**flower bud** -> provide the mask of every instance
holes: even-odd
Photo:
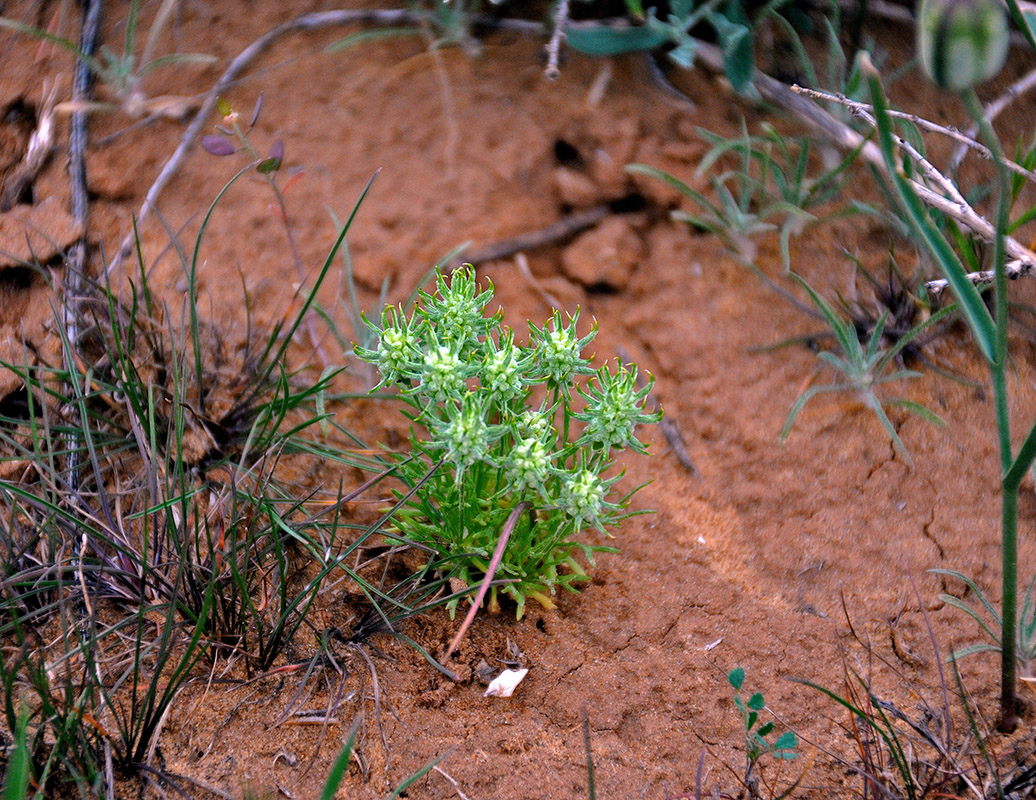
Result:
[[[1009,41],[1006,11],[1001,0],[922,0],[917,30],[918,46],[923,67],[929,78],[940,88],[960,92],[997,75],[1005,62]]]

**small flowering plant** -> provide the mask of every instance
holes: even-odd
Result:
[[[596,326],[582,338],[576,332],[578,312],[566,322],[557,310],[541,328],[531,325],[528,345],[517,344],[513,331],[501,324],[502,312],[486,317],[493,290],[480,290],[472,267],[457,269],[449,279],[439,273],[433,294],[421,292],[416,309],[409,318],[400,308],[386,308],[379,324],[365,320],[377,337],[377,349],[355,348],[359,357],[375,365],[382,375],[378,387],[396,388],[411,410],[407,416],[428,433],[421,437],[413,426],[409,441],[415,457],[401,460],[397,472],[407,486],[420,486],[394,519],[401,536],[433,548],[439,558],[455,564],[454,576],[466,587],[483,581],[506,518],[522,502],[530,504],[510,535],[489,599],[489,610],[499,609],[498,589],[515,600],[519,619],[529,598],[550,608],[557,585],[575,592],[574,583],[588,578],[572,554],[579,549],[592,564],[594,551],[609,549],[579,542],[579,533],[589,525],[602,531],[629,515],[625,509],[634,491],[617,499],[613,487],[621,476],[612,470],[615,452],[628,448],[644,454],[647,448],[634,436],[637,425],[658,422],[662,415],[644,409],[653,380],[638,389],[636,368],[594,369],[581,353],[596,335]]]

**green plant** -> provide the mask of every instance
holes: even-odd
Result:
[[[888,405],[900,407],[934,424],[945,425],[944,421],[922,405],[904,398],[885,398],[878,395],[879,386],[921,376],[919,372],[903,369],[888,371],[897,357],[917,336],[952,312],[952,307],[946,307],[901,335],[891,347],[883,348],[883,339],[888,312],[884,311],[867,338],[866,346],[862,345],[856,328],[800,277],[792,274],[806,291],[830,327],[842,356],[826,351],[819,352],[817,356],[845,379],[832,384],[812,387],[804,391],[790,409],[780,434],[781,442],[786,440],[800,412],[811,399],[819,394],[837,392],[853,392],[874,413],[907,463],[912,463],[909,453],[884,409]]]
[[[834,166],[814,175],[809,175],[811,144],[807,137],[788,138],[766,123],[760,136],[750,136],[742,121],[742,136],[729,139],[699,128],[699,135],[711,146],[696,169],[699,175],[710,174],[724,156],[737,156],[737,167],[709,176],[716,201],[663,171],[643,164],[630,164],[626,170],[663,180],[699,206],[699,212],[674,211],[672,217],[716,236],[742,263],[751,266],[755,260],[755,237],[770,231],[779,231],[780,250],[785,268],[790,265],[789,242],[808,226],[822,221],[813,212],[821,206],[832,202],[840,193],[847,170],[855,160],[859,150],[851,152]],[[835,214],[851,213],[851,209],[845,209]]]
[[[754,29],[769,17],[778,15],[778,5],[769,4],[760,11],[754,20],[750,20],[740,0],[703,0],[679,0],[670,4],[664,19],[659,16],[659,9],[652,5],[645,10],[640,0],[627,0],[627,7],[634,16],[643,20],[643,26],[572,28],[567,32],[568,44],[575,49],[591,55],[604,56],[657,49],[669,45],[668,57],[679,66],[689,69],[693,67],[701,43],[690,34],[697,25],[705,24],[712,28],[721,47],[726,75],[737,92],[752,93],[751,80],[754,67]]]
[[[376,526],[354,529],[344,517],[344,506],[356,493],[300,492],[279,478],[281,463],[306,459],[381,470],[381,462],[350,452],[359,440],[330,419],[317,401],[335,375],[288,369],[286,353],[335,257],[356,208],[317,274],[316,284],[270,332],[229,357],[218,333],[198,318],[196,280],[203,237],[220,198],[253,164],[231,179],[204,217],[192,249],[174,246],[188,281],[188,303],[182,314],[171,314],[151,288],[138,245],[138,276],[119,297],[108,285],[90,285],[79,306],[86,332],[74,343],[63,337],[61,362],[55,366],[2,365],[22,378],[22,402],[5,405],[0,421],[0,458],[23,466],[18,480],[0,480],[0,632],[5,650],[0,661],[1,719],[11,735],[27,741],[28,770],[35,797],[52,796],[70,781],[82,796],[114,796],[114,774],[183,792],[154,757],[164,721],[200,663],[236,659],[250,671],[266,671],[308,622],[318,595],[333,575],[349,579],[390,622],[409,611],[409,597],[426,600],[420,592],[398,597],[380,588],[380,568],[368,567],[377,577],[371,582],[348,562],[378,530]]]
[[[1006,239],[1010,226],[1011,184],[1002,145],[975,93],[973,84],[1000,70],[1006,48],[999,40],[1006,37],[1006,25],[989,25],[982,15],[1004,13],[987,2],[973,7],[982,14],[964,18],[945,3],[929,2],[922,14],[923,22],[918,29],[923,65],[934,82],[957,92],[992,156],[996,171],[996,211],[993,241],[993,308],[991,313],[956,252],[939,229],[909,179],[900,168],[891,118],[880,76],[864,59],[863,66],[874,108],[882,154],[902,206],[906,211],[916,237],[937,263],[956,296],[975,341],[990,371],[994,393],[1001,472],[1002,595],[1001,634],[1001,694],[1000,727],[1007,732],[1017,725],[1016,691],[1017,601],[1017,543],[1018,491],[1022,479],[1036,458],[1036,423],[1031,428],[1016,454],[1011,441],[1007,383],[1009,310]],[[1029,20],[1023,16],[1014,0],[1009,0],[1008,8],[1034,50],[1036,43]]]
[[[773,720],[760,723],[760,713],[766,708],[763,693],[755,692],[745,699],[742,692],[745,678],[745,669],[738,667],[729,672],[727,678],[729,684],[734,691],[734,703],[741,715],[745,738],[746,769],[742,782],[752,796],[758,796],[758,783],[760,779],[761,758],[768,755],[779,762],[789,762],[797,758],[798,739],[793,731],[787,731],[771,741],[770,738],[775,731],[776,726]],[[788,790],[780,796],[786,796],[792,790]]]
[[[976,597],[981,607],[989,616],[990,622],[976,609],[956,596],[945,593],[939,594],[939,599],[947,604],[964,612],[975,621],[992,642],[971,645],[955,650],[949,658],[957,659],[980,652],[1002,652],[1003,622],[1001,616],[979,587],[968,577],[957,571],[933,568],[932,573],[946,575],[962,582]],[[1034,666],[1036,662],[1036,575],[1030,581],[1022,598],[1016,634],[1015,657],[1021,670],[1021,677],[1031,679],[1034,675]]]
[[[631,492],[612,502],[612,488],[622,475],[609,476],[616,450],[646,451],[634,435],[637,425],[659,421],[660,415],[644,411],[650,384],[638,389],[636,370],[593,369],[580,353],[597,333],[595,328],[582,338],[577,335],[578,311],[566,325],[558,311],[541,329],[530,324],[530,345],[517,344],[513,331],[501,324],[502,313],[487,318],[483,312],[492,299],[492,287],[480,292],[473,268],[458,269],[449,280],[438,273],[435,294],[421,293],[419,305],[409,318],[398,308],[385,309],[379,324],[367,322],[379,334],[378,349],[357,349],[357,355],[379,367],[382,386],[399,388],[400,398],[410,407],[412,456],[401,461],[397,472],[406,485],[418,489],[393,521],[401,536],[432,548],[440,558],[454,561],[454,576],[466,587],[484,578],[505,521],[517,507],[529,508],[515,520],[490,599],[491,609],[497,605],[497,588],[514,599],[520,617],[529,598],[549,607],[556,586],[570,589],[587,576],[572,554],[579,549],[592,561],[594,548],[578,541],[578,534],[587,524],[603,531],[623,518]],[[591,376],[586,386],[577,383],[582,376]],[[427,438],[418,434],[418,424],[427,431]]]

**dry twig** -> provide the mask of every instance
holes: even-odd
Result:
[[[1007,106],[1021,95],[1036,86],[1036,69],[1030,71],[1008,87],[1001,95],[986,105],[984,116],[991,123]],[[951,162],[951,169],[956,170],[963,159],[967,149],[967,145],[963,144],[954,152]],[[967,130],[965,135],[973,140],[978,134],[977,125],[972,124]]]
[[[569,8],[569,0],[559,0],[554,20],[554,27],[552,35],[546,49],[548,57],[548,61],[545,73],[546,77],[551,80],[556,80],[560,74],[559,66],[560,48],[565,36],[565,29],[568,22]]]
[[[960,154],[970,148],[987,159],[992,159],[992,154],[986,146],[975,140],[976,131],[970,129],[966,132],[962,132],[956,128],[937,124],[916,115],[890,109],[888,113],[891,117],[908,121],[922,129],[948,137],[960,143]],[[852,100],[839,93],[833,93],[797,86],[794,91],[817,100],[834,102],[846,107],[853,114],[865,119],[871,125],[876,124],[871,114],[873,107],[869,104]],[[1036,172],[1026,169],[1015,162],[1008,160],[1004,163],[1009,169],[1030,181],[1036,182]],[[1036,85],[1036,69],[1025,78],[1031,78]],[[960,160],[955,154],[953,166],[957,165]],[[999,107],[993,116],[1003,110]]]
[[[217,100],[250,64],[280,38],[292,32],[313,30],[359,23],[374,23],[385,25],[414,24],[419,17],[409,10],[345,9],[333,11],[305,14],[273,28],[255,40],[236,56],[206,95],[204,101],[181,137],[180,143],[167,161],[151,186],[137,215],[138,227],[146,219],[155,206],[160,195],[179,169],[189,150],[205,126],[216,105]],[[108,267],[108,272],[114,272],[121,267],[122,260],[130,256],[133,251],[134,237],[132,233],[125,237]]]
[[[454,266],[462,261],[474,265],[511,258],[519,253],[557,243],[565,240],[599,223],[612,212],[608,204],[602,204],[580,211],[574,212],[541,229],[517,235],[512,238],[473,249],[466,254],[456,257]]]
[[[997,234],[994,226],[977,212],[961,195],[954,184],[910,146],[897,137],[897,143],[922,169],[927,176],[952,196],[948,198],[934,192],[926,186],[916,181],[911,181],[912,187],[922,201],[958,221],[987,242],[993,242]],[[1005,248],[1012,260],[1006,266],[1009,279],[1032,275],[1036,268],[1036,253],[1010,236],[1004,236]],[[993,281],[994,271],[985,270],[969,273],[967,278],[977,285],[984,285]],[[938,279],[925,283],[929,293],[938,294],[947,288],[949,282],[944,279]],[[884,172],[888,172],[884,160],[879,153],[879,160],[872,163]],[[816,93],[796,86],[791,90],[797,93]],[[824,95],[825,99],[841,102],[837,95]],[[865,104],[853,103],[853,105],[871,108]],[[873,124],[868,110],[865,117]]]

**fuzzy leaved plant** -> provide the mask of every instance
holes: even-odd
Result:
[[[647,448],[634,435],[638,425],[657,422],[661,416],[644,408],[652,382],[638,388],[636,368],[594,369],[581,353],[596,334],[596,326],[582,338],[576,332],[578,312],[566,322],[557,310],[541,328],[531,324],[528,344],[518,343],[512,330],[502,324],[502,313],[485,315],[494,290],[479,288],[473,268],[463,267],[448,278],[439,273],[433,294],[421,292],[415,311],[408,316],[398,307],[385,308],[379,324],[366,321],[377,339],[376,349],[356,348],[357,355],[380,370],[380,387],[396,388],[409,409],[411,455],[398,461],[398,475],[409,488],[418,487],[392,521],[402,539],[426,545],[453,565],[453,577],[469,588],[483,581],[506,519],[520,503],[531,508],[518,519],[493,579],[489,610],[499,609],[499,591],[513,598],[520,618],[530,598],[549,608],[558,586],[575,592],[574,583],[588,579],[573,554],[580,550],[592,565],[594,552],[605,548],[580,541],[581,532],[590,527],[603,531],[629,515],[626,509],[634,490],[620,497],[613,487],[622,475],[614,469],[614,453],[627,448],[644,454]]]

